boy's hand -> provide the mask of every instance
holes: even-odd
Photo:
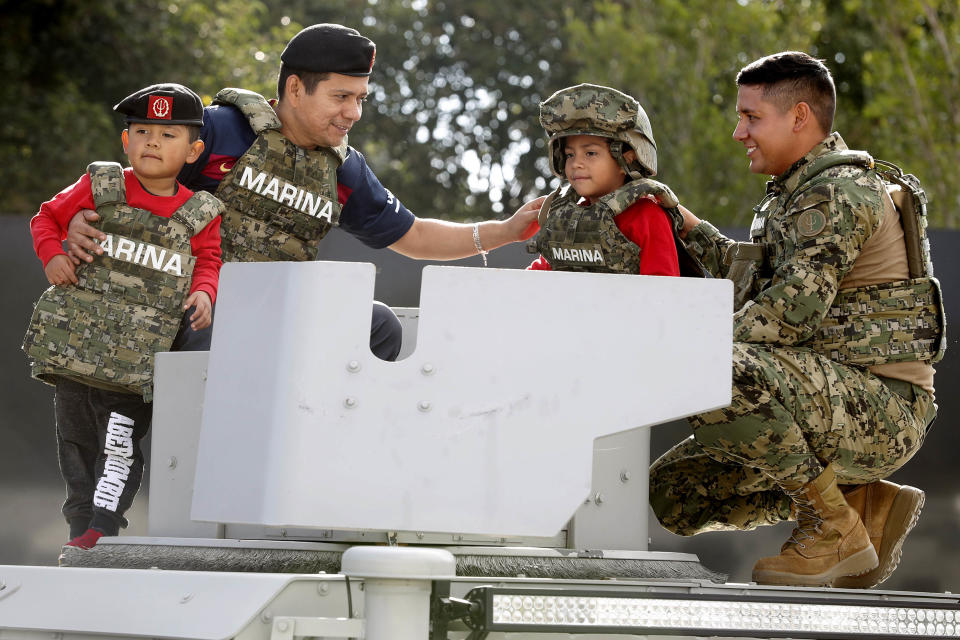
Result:
[[[204,291],[198,290],[189,296],[184,304],[184,310],[188,309],[192,306],[196,308],[194,312],[190,317],[191,324],[191,328],[196,331],[210,326],[212,318],[212,303],[209,295]]]
[[[68,256],[64,254],[58,254],[51,258],[44,267],[44,271],[50,284],[57,286],[66,286],[70,284],[77,284],[78,280],[76,276],[74,264]]]
[[[90,262],[94,259],[92,254],[102,255],[103,250],[96,241],[106,240],[106,234],[87,223],[97,222],[101,217],[94,211],[85,209],[75,214],[68,225],[67,234],[67,243],[68,253],[74,265],[79,265],[81,261]]]

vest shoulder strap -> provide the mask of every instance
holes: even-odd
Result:
[[[209,223],[223,212],[224,204],[216,197],[206,191],[198,191],[177,210],[170,218],[185,225],[190,231],[190,235],[194,236],[205,228]]]
[[[566,189],[562,186],[556,189],[547,196],[541,206],[538,216],[538,223],[541,229],[544,228],[552,203],[559,197],[567,195],[572,190],[568,185]]]
[[[93,197],[96,209],[109,205],[121,204],[126,202],[124,174],[121,165],[115,162],[98,161],[89,164],[86,171],[90,177]]]
[[[219,91],[213,99],[213,104],[230,105],[239,109],[247,119],[254,132],[258,134],[271,129],[280,130],[281,124],[273,108],[267,100],[261,95],[248,90],[237,88],[226,88]]]

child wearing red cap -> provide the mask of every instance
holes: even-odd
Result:
[[[124,517],[138,490],[144,467],[139,443],[151,424],[153,353],[172,348],[182,320],[198,330],[210,324],[220,268],[220,202],[208,193],[194,193],[176,181],[183,164],[194,162],[204,150],[198,137],[204,109],[198,95],[182,85],[170,83],[149,86],[127,97],[113,108],[126,116],[128,126],[120,136],[131,167],[123,170],[118,163],[92,163],[83,177],[42,205],[30,224],[35,248],[51,286],[38,300],[22,347],[31,360],[32,376],[56,387],[55,404],[58,456],[68,495],[62,509],[70,528],[68,547],[91,548],[102,535],[115,535],[128,523]],[[82,209],[96,209],[106,238],[99,243],[103,253],[87,264],[72,260],[62,249],[68,223]]]

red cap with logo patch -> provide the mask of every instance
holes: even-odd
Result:
[[[176,83],[163,83],[146,87],[128,96],[114,106],[114,110],[126,116],[127,123],[153,123],[203,126],[203,105],[198,95],[187,87]]]

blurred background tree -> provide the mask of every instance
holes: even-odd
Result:
[[[122,159],[118,133],[123,123],[109,108],[132,91],[152,82],[175,81],[190,85],[207,100],[222,86],[242,86],[273,97],[280,53],[286,41],[304,25],[329,21],[354,26],[378,44],[377,60],[363,120],[349,138],[367,157],[384,184],[419,215],[467,220],[508,214],[529,197],[559,184],[549,173],[537,104],[555,90],[581,81],[611,85],[637,97],[649,113],[660,150],[660,175],[691,208],[721,225],[747,225],[764,179],[750,174],[741,147],[729,138],[735,124],[735,73],[753,58],[792,47],[826,59],[837,80],[839,97],[837,128],[853,148],[864,148],[919,175],[931,196],[931,221],[934,226],[957,227],[960,189],[951,176],[960,159],[960,88],[957,65],[960,19],[957,0],[687,0],[600,0],[564,6],[546,0],[469,2],[465,0],[330,0],[322,4],[303,0],[109,0],[38,0],[15,2],[1,1],[0,26],[7,39],[0,63],[5,76],[0,103],[0,212],[26,214],[78,177],[92,159]]]

